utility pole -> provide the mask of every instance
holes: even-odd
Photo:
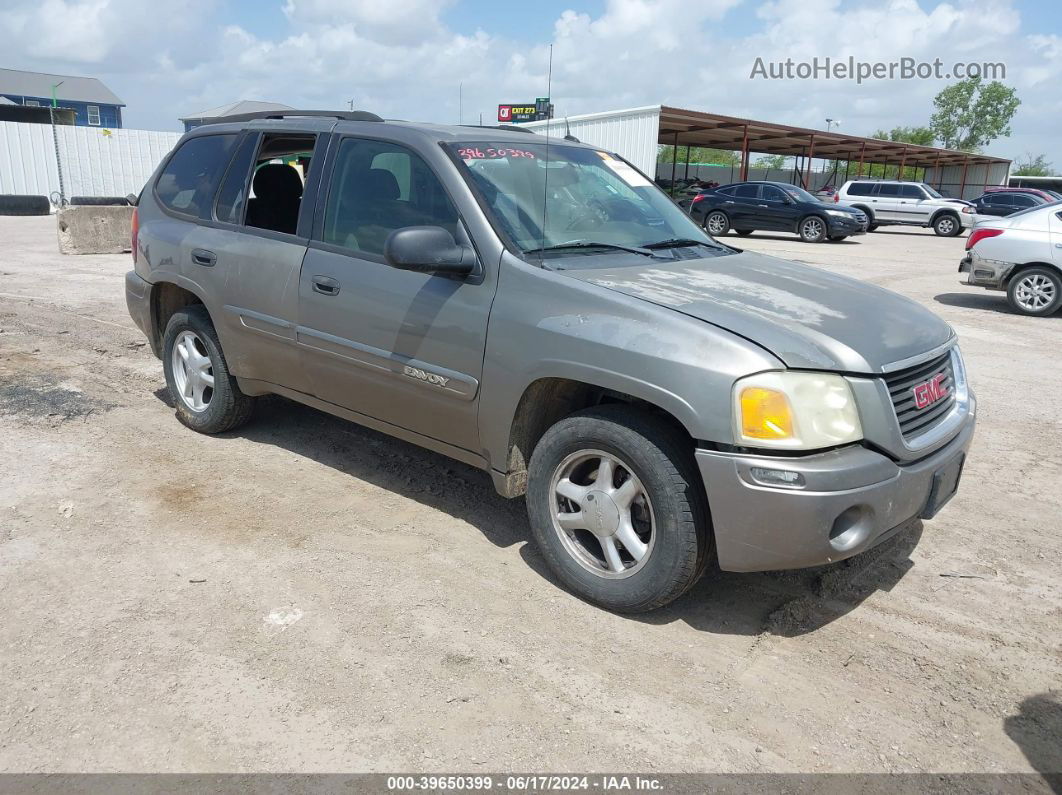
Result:
[[[459,125],[463,124],[463,82],[459,82]]]
[[[353,112],[354,108],[354,98],[350,98],[352,99],[348,100],[348,105],[351,112]]]

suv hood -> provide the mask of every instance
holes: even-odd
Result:
[[[867,283],[789,261],[748,252],[692,260],[661,261],[640,266],[563,270],[565,275],[678,311],[742,336],[769,350],[789,367],[857,373],[880,373],[887,366],[928,352],[948,342],[954,335],[949,325],[914,301]]]

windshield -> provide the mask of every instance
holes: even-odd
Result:
[[[780,185],[781,188],[792,198],[796,201],[809,202],[821,202],[822,200],[801,187],[790,185]]]
[[[931,198],[944,198],[939,192],[926,183],[922,183],[921,186]]]
[[[647,255],[666,247],[699,246],[720,253],[731,251],[715,242],[649,180],[616,155],[587,148],[552,143],[546,144],[532,141],[515,148],[512,143],[486,142],[446,144],[457,156],[483,198],[484,208],[520,251],[538,257],[614,254],[619,250]]]

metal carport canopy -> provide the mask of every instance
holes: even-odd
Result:
[[[742,152],[741,179],[747,179],[750,152],[822,159],[838,159],[865,164],[884,164],[928,168],[935,168],[950,165],[968,165],[1010,164],[1008,159],[935,147],[854,136],[837,131],[830,132],[670,107],[661,105],[658,143],[678,146],[707,147]]]

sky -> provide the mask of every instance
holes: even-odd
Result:
[[[950,80],[762,80],[749,77],[756,59],[799,62],[825,58],[888,62],[908,57],[921,61],[1003,62],[1022,103],[1013,121],[1013,134],[986,146],[987,152],[1012,158],[1043,154],[1062,172],[1062,148],[1058,120],[1062,115],[1062,3],[1055,0],[474,0],[4,0],[0,8],[0,67],[99,77],[126,102],[125,127],[179,131],[178,118],[241,99],[275,101],[302,108],[346,108],[348,102],[386,117],[450,123],[494,122],[498,103],[527,101],[546,94],[550,44],[553,48],[551,94],[559,116],[659,103],[820,129],[830,117],[854,135],[929,122],[933,98]]]

